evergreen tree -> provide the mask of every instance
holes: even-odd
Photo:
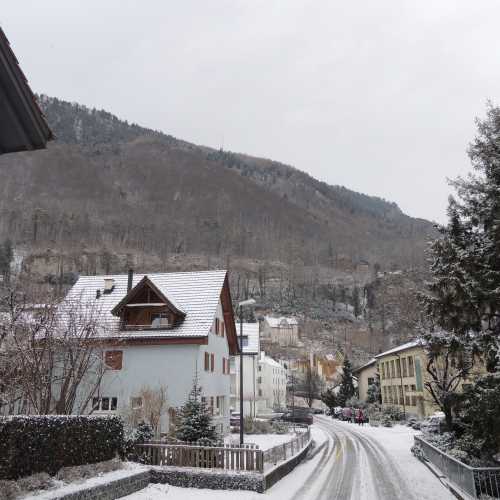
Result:
[[[359,288],[356,284],[353,289],[352,296],[352,302],[354,313],[355,318],[358,318],[361,314],[361,303],[360,292]]]
[[[0,247],[0,275],[4,277],[4,281],[8,284],[10,280],[10,269],[11,263],[13,259],[13,248],[12,243],[8,238]]]
[[[217,434],[213,424],[211,415],[205,401],[202,398],[202,390],[198,383],[197,377],[195,377],[191,391],[186,402],[181,408],[179,418],[179,423],[176,430],[176,435],[177,439],[187,442],[197,442],[201,440],[213,441],[217,441]]]
[[[429,292],[422,297],[426,310],[432,321],[431,329],[435,325],[466,342],[479,339],[491,372],[499,368],[500,308],[500,108],[489,105],[486,119],[478,122],[478,134],[469,149],[469,156],[477,174],[452,182],[458,193],[458,200],[450,196],[448,212],[449,219],[448,224],[439,228],[441,237],[432,244],[433,261],[431,267],[433,279],[429,286]]]
[[[339,392],[337,399],[338,399],[339,406],[344,406],[348,400],[354,396],[356,392],[353,381],[351,361],[346,356],[344,359],[343,370]]]
[[[323,403],[327,406],[331,413],[333,413],[333,409],[337,406],[338,406],[337,397],[334,392],[333,388],[329,388],[321,394],[321,399]]]
[[[380,381],[380,377],[378,373],[377,373],[375,378],[372,384],[369,385],[367,392],[367,402],[373,404],[378,403],[382,403],[381,392]]]

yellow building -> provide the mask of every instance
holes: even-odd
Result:
[[[415,416],[419,418],[425,418],[439,410],[425,386],[426,381],[430,381],[430,375],[426,372],[427,358],[426,353],[420,342],[416,340],[394,348],[376,356],[377,363],[380,376],[382,402],[382,406],[395,406],[406,412],[406,416]],[[465,385],[472,382],[479,375],[485,371],[483,363],[478,363],[467,380],[460,384],[458,391]]]

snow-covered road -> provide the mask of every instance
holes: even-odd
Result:
[[[411,454],[410,449],[415,431],[403,426],[387,428],[360,427],[321,416],[315,418],[315,425],[312,430],[314,438],[321,446],[311,459],[305,461],[297,467],[288,475],[263,494],[259,494],[247,491],[227,491],[177,488],[165,485],[150,485],[147,489],[127,497],[136,500],[277,500],[453,500],[453,496],[429,470]]]

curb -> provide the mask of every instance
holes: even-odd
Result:
[[[310,460],[314,458],[328,443],[328,441],[326,440],[318,447],[316,447],[315,442],[314,440],[313,443],[313,447],[309,454],[307,455],[306,460]]]

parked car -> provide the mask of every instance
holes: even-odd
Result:
[[[435,414],[430,416],[421,423],[420,428],[423,432],[432,433],[437,433],[441,432],[441,429],[444,423],[445,419],[444,413],[440,412],[436,412]]]
[[[296,408],[293,410],[289,410],[283,414],[280,418],[282,421],[298,423],[303,423],[308,425],[312,425],[313,421],[313,415],[310,409],[306,408]]]
[[[232,412],[230,416],[230,426],[239,427],[240,423],[240,413],[238,412]]]
[[[325,413],[324,409],[318,408],[314,408],[313,410],[312,408],[313,414],[323,414]]]
[[[333,414],[334,418],[342,419],[343,412],[343,408],[341,407],[336,407],[334,408],[334,412]]]

